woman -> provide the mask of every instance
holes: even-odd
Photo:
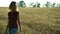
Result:
[[[16,2],[14,1],[12,1],[9,7],[9,9],[12,11],[8,12],[8,24],[6,30],[8,29],[9,34],[15,34],[18,30],[18,24],[20,26],[20,30],[21,32],[21,27],[19,19],[19,13],[20,12],[16,11],[17,6],[16,8]]]

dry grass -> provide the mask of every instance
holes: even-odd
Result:
[[[60,31],[60,8],[19,8],[20,18],[21,23],[22,27],[22,32],[19,33],[23,34],[58,34]],[[2,34],[4,31],[8,22],[7,18],[8,16],[7,17],[8,9],[9,8],[6,8],[0,7],[0,34]]]

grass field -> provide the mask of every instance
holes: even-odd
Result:
[[[23,34],[60,34],[59,31],[60,33],[60,8],[19,8],[20,18],[21,23],[22,27],[22,32],[19,33]],[[8,22],[7,16],[8,17],[7,15],[9,11],[8,12],[9,9],[5,7],[4,9],[4,7],[0,7],[0,34],[3,34],[5,29]]]

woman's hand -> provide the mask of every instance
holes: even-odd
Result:
[[[20,27],[20,33],[22,30],[21,25]]]

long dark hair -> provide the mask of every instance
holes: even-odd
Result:
[[[14,1],[12,1],[9,6],[9,9],[16,9],[16,2]]]

